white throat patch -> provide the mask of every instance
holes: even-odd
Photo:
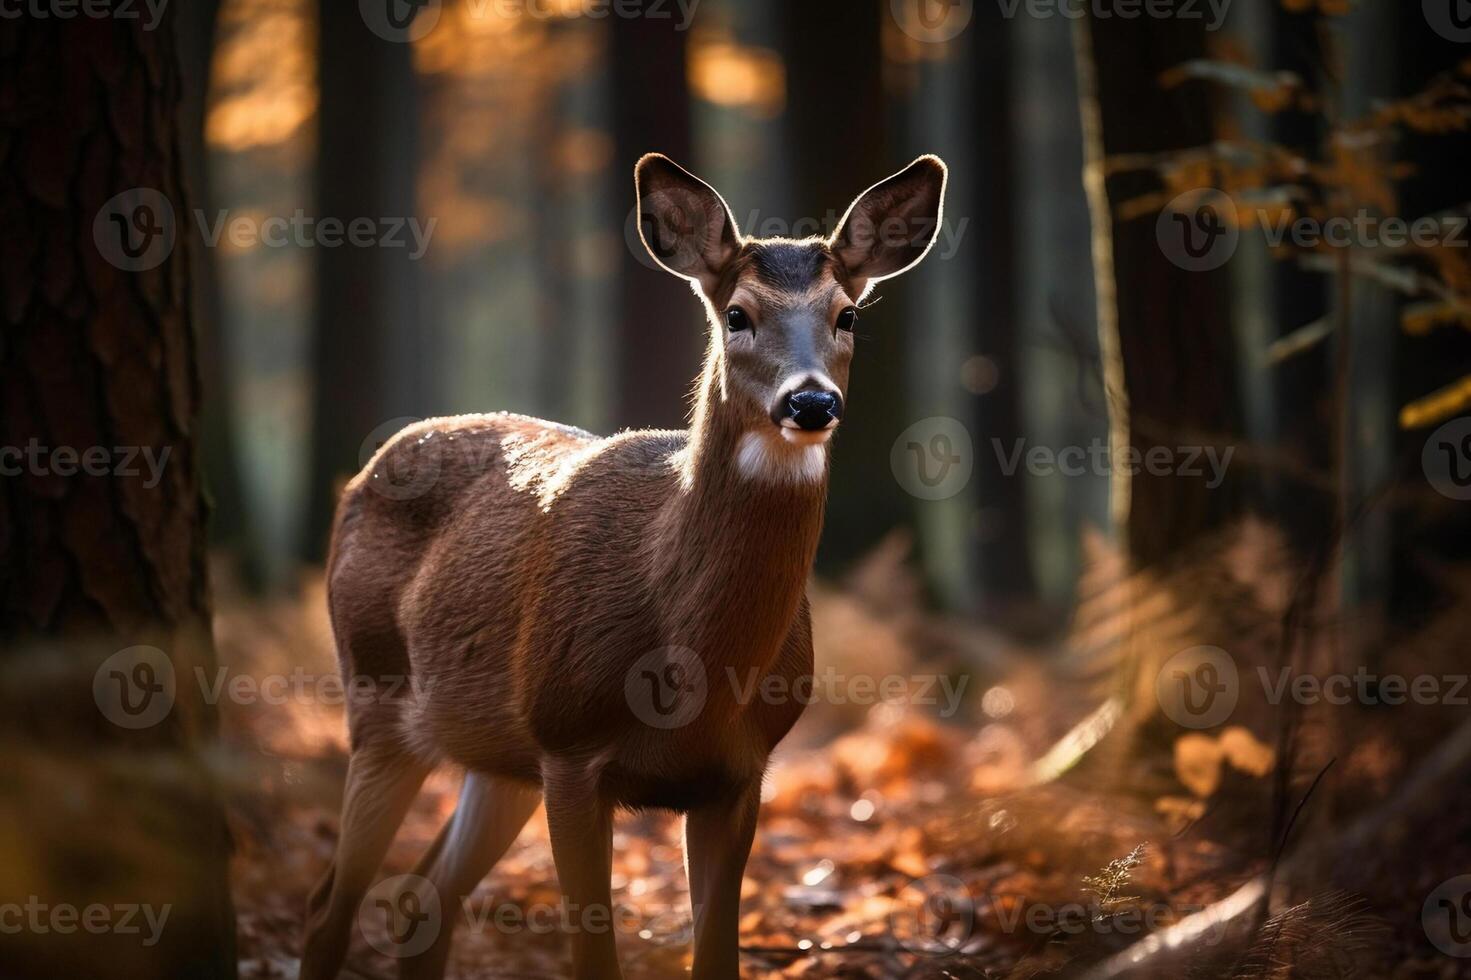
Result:
[[[736,451],[736,466],[742,476],[753,481],[776,484],[808,484],[819,483],[826,477],[828,442],[798,446],[776,436],[757,432],[747,432],[741,438]]]

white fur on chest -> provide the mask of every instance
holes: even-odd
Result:
[[[757,482],[775,484],[813,484],[821,482],[826,476],[828,446],[826,442],[806,445],[796,445],[758,432],[747,432],[741,438],[736,450],[736,464],[738,472],[745,478]]]

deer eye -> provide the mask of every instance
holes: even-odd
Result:
[[[836,324],[837,328],[844,331],[851,332],[854,328],[857,318],[857,311],[855,307],[850,307],[843,310],[838,316]]]
[[[746,311],[738,306],[732,306],[726,311],[725,318],[726,324],[731,331],[741,331],[751,328],[750,319]]]

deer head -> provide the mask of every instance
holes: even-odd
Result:
[[[821,477],[825,472],[825,446],[844,416],[856,321],[873,285],[913,268],[930,249],[939,232],[948,170],[939,158],[926,155],[857,196],[830,238],[744,238],[724,200],[713,188],[660,154],[648,154],[636,166],[640,237],[660,267],[690,282],[706,309],[711,335],[705,378],[694,413],[697,434],[704,416],[714,413],[725,427],[740,434],[739,463],[747,474]]]

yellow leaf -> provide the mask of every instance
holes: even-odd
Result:
[[[1228,728],[1221,733],[1219,740],[1220,747],[1227,761],[1237,770],[1256,777],[1264,776],[1272,769],[1275,759],[1275,753],[1273,748],[1258,740],[1252,732],[1242,727],[1234,726]]]
[[[1403,407],[1398,420],[1402,429],[1412,429],[1436,424],[1464,410],[1471,402],[1471,375],[1467,375],[1456,382],[1442,389]]]
[[[1174,761],[1177,779],[1198,798],[1206,798],[1213,794],[1219,786],[1222,763],[1222,750],[1218,742],[1210,736],[1196,733],[1179,736],[1174,745]]]
[[[1403,311],[1401,321],[1403,331],[1408,334],[1418,336],[1429,334],[1438,324],[1461,322],[1471,325],[1455,306],[1445,302],[1434,301],[1412,304]]]

